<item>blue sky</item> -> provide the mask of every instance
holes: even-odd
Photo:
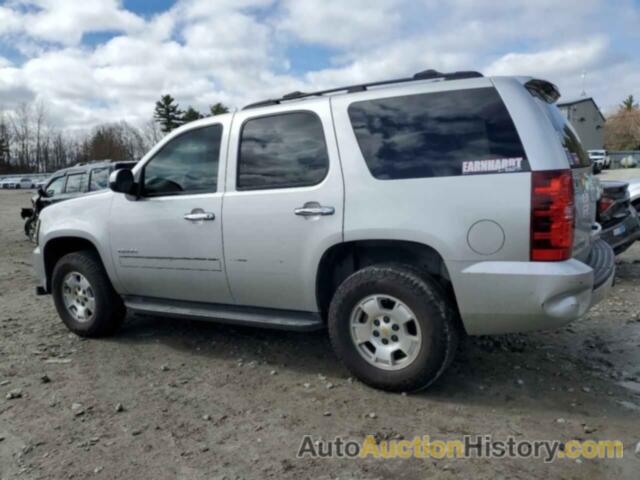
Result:
[[[558,84],[565,98],[579,95],[584,87],[605,112],[612,111],[628,93],[640,98],[640,0],[503,0],[217,0],[0,0],[0,112],[13,110],[22,102],[42,102],[55,125],[82,129],[107,121],[127,120],[139,124],[149,121],[155,100],[163,93],[171,93],[182,105],[204,109],[219,100],[236,109],[249,102],[297,90],[305,90],[405,76],[430,67],[444,71],[474,69],[489,75],[513,74],[539,76]]]

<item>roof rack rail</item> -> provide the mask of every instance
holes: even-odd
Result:
[[[328,89],[314,92],[305,92],[297,91],[286,94],[277,99],[270,99],[250,104],[244,107],[243,110],[281,104],[282,102],[323,95],[341,92],[352,93],[368,90],[368,88],[393,84],[411,82],[415,81],[440,79],[445,80],[452,80],[484,77],[481,73],[476,71],[459,71],[448,73],[443,73],[432,69],[428,69],[417,73],[411,77],[380,81]]]

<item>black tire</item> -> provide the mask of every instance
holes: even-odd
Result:
[[[86,250],[68,254],[62,257],[55,265],[52,277],[52,294],[57,311],[60,317],[69,330],[82,337],[101,337],[110,335],[116,332],[123,323],[126,313],[126,309],[120,297],[114,290],[98,255],[94,251]],[[90,320],[81,322],[76,319],[66,307],[63,296],[63,283],[66,276],[72,272],[77,272],[84,276],[89,283],[95,300],[95,312]]]
[[[334,349],[337,355],[356,378],[373,387],[393,392],[411,392],[427,388],[439,378],[453,360],[457,349],[459,333],[455,325],[455,313],[440,285],[427,274],[406,265],[378,265],[365,268],[354,273],[341,284],[331,302],[328,319],[329,334]],[[386,370],[373,365],[362,356],[351,337],[351,315],[358,303],[370,295],[389,295],[403,302],[413,313],[422,333],[422,342],[415,359],[406,366],[396,370]]]

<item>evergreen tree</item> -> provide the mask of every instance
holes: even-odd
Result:
[[[168,133],[182,124],[182,114],[177,103],[175,103],[175,99],[170,95],[161,95],[161,100],[157,102],[155,107],[154,118],[161,126],[161,132]]]
[[[620,107],[620,110],[627,111],[633,111],[633,110],[638,108],[638,104],[636,103],[633,95],[629,95],[622,103]]]
[[[184,113],[183,112],[182,121],[183,123],[187,123],[193,121],[204,118],[204,117],[200,112],[196,110],[191,106],[190,105]]]
[[[213,116],[221,114],[228,113],[229,112],[229,108],[223,104],[219,102],[215,103],[215,104],[210,106],[210,116]]]

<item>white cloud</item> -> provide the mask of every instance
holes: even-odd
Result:
[[[284,17],[278,26],[284,30],[289,31],[299,39],[309,42],[332,46],[348,46],[354,43],[366,42],[370,44],[375,44],[381,41],[397,27],[402,19],[398,8],[399,2],[395,0],[353,0],[349,1],[339,0],[286,0],[283,7],[285,12]]]
[[[525,71],[532,75],[552,77],[575,73],[582,70],[602,68],[607,62],[607,53],[608,42],[603,36],[597,36],[580,43],[569,44],[531,53],[508,53],[498,59],[488,66],[485,71],[490,75],[507,75],[520,74]]]
[[[22,20],[20,16],[14,10],[4,7],[0,5],[0,35],[11,33],[19,30],[22,24]]]
[[[6,21],[10,27],[9,32],[21,31],[32,38],[69,45],[77,45],[81,41],[83,34],[89,32],[112,31],[120,31],[129,32],[141,29],[144,25],[143,19],[129,11],[125,10],[117,0],[17,0],[9,3],[14,6],[15,10],[4,8],[0,11],[0,26]]]
[[[640,63],[631,46],[638,38],[631,25],[640,17],[631,0],[621,0],[615,6],[605,0],[572,0],[506,1],[452,0],[446,3],[434,0],[355,0],[351,1],[291,0],[180,0],[166,11],[147,19],[126,10],[119,0],[9,0],[0,10],[0,52],[18,50],[25,59],[0,60],[0,110],[13,108],[19,101],[37,98],[49,104],[51,113],[59,124],[79,128],[121,119],[142,123],[150,118],[155,101],[162,93],[171,93],[185,109],[188,104],[203,109],[218,100],[239,108],[247,103],[296,90],[305,90],[405,76],[430,67],[442,70],[477,69],[489,74],[533,74],[557,82],[565,96],[576,96],[582,89],[581,72],[588,72],[583,85],[605,110],[631,92],[639,96]],[[290,47],[297,47],[300,56],[320,46],[336,53],[322,66],[301,71],[290,67],[305,58],[290,58]],[[116,32],[115,36],[94,47],[81,42],[84,34],[103,31]]]

